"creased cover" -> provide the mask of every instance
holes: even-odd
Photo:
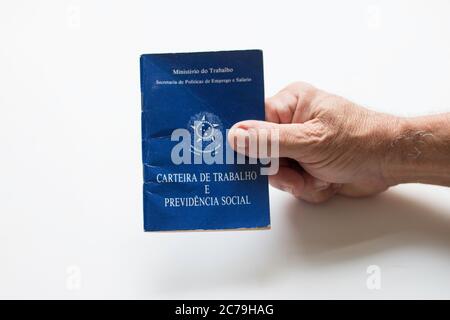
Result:
[[[264,120],[264,93],[262,51],[257,50],[164,54],[144,54],[140,58],[142,105],[142,153],[144,169],[144,230],[149,231],[237,229],[244,228],[268,228],[270,224],[267,176],[260,174],[260,164],[226,164],[225,154],[230,149],[226,137],[226,131],[236,122],[249,119]],[[175,129],[183,129],[191,134],[189,148],[185,154],[192,158],[207,155],[216,155],[223,151],[224,163],[205,164],[185,163],[175,164],[173,160],[174,149],[182,140],[172,136]],[[217,143],[220,133],[223,137],[223,142]],[[207,147],[214,142],[214,150]]]

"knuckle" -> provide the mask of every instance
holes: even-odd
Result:
[[[333,129],[329,126],[325,124],[321,121],[313,121],[305,125],[305,130],[301,133],[305,136],[303,138],[308,142],[306,143],[312,147],[322,147],[330,145],[334,141],[335,133]]]
[[[313,194],[309,200],[310,203],[316,204],[320,204],[328,200],[329,198],[324,196],[320,194]]]
[[[275,96],[267,99],[266,100],[266,108],[268,109],[275,110],[282,109],[283,107],[282,103],[281,103],[280,99],[279,99]]]
[[[299,91],[310,90],[314,90],[315,88],[314,86],[308,83],[301,81],[295,81],[287,86],[285,89],[285,90],[292,91]]]
[[[290,146],[291,145],[296,145],[301,143],[302,141],[301,135],[299,130],[280,130],[278,134],[279,134],[279,139],[280,143]]]
[[[331,189],[326,189],[328,190],[325,190],[317,192],[313,192],[311,193],[309,199],[308,197],[308,201],[314,204],[320,204],[325,202],[329,200],[333,197],[334,193]]]

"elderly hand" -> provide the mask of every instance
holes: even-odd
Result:
[[[382,192],[392,185],[403,182],[423,182],[449,185],[450,181],[450,147],[448,138],[450,134],[449,115],[411,119],[402,118],[369,110],[338,96],[324,91],[302,82],[298,82],[290,85],[266,101],[266,121],[247,120],[237,123],[231,128],[228,138],[233,148],[240,152],[247,152],[236,147],[237,139],[247,136],[249,131],[257,132],[262,129],[278,130],[280,165],[278,173],[269,177],[272,186],[289,192],[299,198],[314,203],[323,202],[337,193],[348,196],[365,196]]]

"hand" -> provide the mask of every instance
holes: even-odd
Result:
[[[268,178],[272,186],[291,193],[298,198],[314,203],[323,202],[337,193],[348,196],[365,196],[375,194],[385,190],[393,183],[387,176],[388,155],[393,142],[398,134],[400,118],[368,110],[341,97],[325,92],[305,83],[298,82],[290,85],[274,96],[266,100],[265,109],[267,122],[251,120],[239,122],[232,127],[228,136],[231,146],[239,152],[235,142],[239,136],[246,136],[250,130],[275,129],[279,130],[279,145],[280,167],[278,173]]]

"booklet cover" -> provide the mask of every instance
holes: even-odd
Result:
[[[241,50],[213,52],[155,54],[143,54],[140,59],[142,106],[142,152],[144,171],[143,199],[144,203],[144,231],[207,230],[270,228],[268,185],[267,175],[261,175],[261,163],[255,163],[233,151],[227,141],[227,130],[238,121],[251,119],[264,121],[264,88],[262,50]]]

